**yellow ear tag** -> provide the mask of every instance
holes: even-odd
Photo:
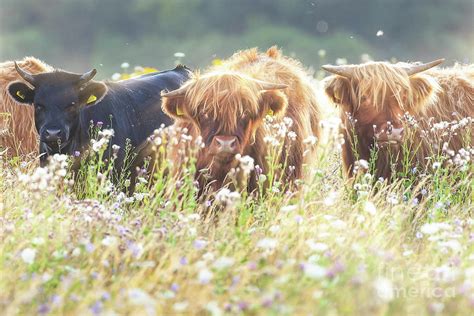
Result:
[[[176,114],[179,116],[183,116],[185,114],[182,108],[183,107],[178,106],[176,109]]]
[[[25,99],[25,95],[20,91],[18,90],[16,93],[17,96],[24,100]]]
[[[274,114],[273,110],[271,109],[269,109],[267,113],[268,116],[273,116]]]
[[[94,95],[92,95],[88,98],[87,103],[88,104],[90,104],[96,101],[97,99],[98,98]]]

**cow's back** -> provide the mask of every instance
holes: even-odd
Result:
[[[448,68],[431,70],[428,74],[435,78],[441,88],[438,94],[438,102],[427,108],[426,113],[427,117],[436,117],[441,120],[449,121],[454,120],[453,113],[457,113],[457,116],[461,118],[466,117],[474,117],[474,65],[455,65],[454,67]]]
[[[239,72],[260,80],[268,82],[285,84],[289,87],[283,90],[288,99],[288,106],[284,116],[293,119],[293,125],[292,129],[298,136],[298,140],[292,146],[292,153],[294,157],[289,157],[290,161],[290,165],[300,165],[303,158],[304,146],[302,141],[310,136],[320,137],[320,110],[317,99],[314,80],[299,61],[282,55],[280,51],[275,47],[271,47],[266,53],[258,53],[257,49],[252,49],[236,53],[228,60],[221,67],[227,70]],[[261,128],[256,134],[257,141],[263,142],[265,130]],[[262,146],[256,146],[264,148],[263,143]],[[312,155],[307,155],[308,159]]]
[[[188,79],[190,72],[185,68],[180,66],[175,69],[145,76],[126,80],[118,82],[105,82],[108,88],[108,92],[102,100],[97,104],[84,109],[81,113],[81,136],[79,141],[83,145],[88,145],[89,139],[88,130],[91,121],[103,123],[104,128],[113,128],[114,134],[111,144],[115,144],[121,147],[119,156],[123,157],[125,147],[128,138],[132,147],[137,147],[141,144],[157,129],[162,125],[168,126],[172,124],[172,120],[168,116],[164,114],[161,108],[161,96],[160,94],[162,90],[171,90],[179,88],[182,83]]]
[[[0,64],[0,148],[8,148],[8,156],[23,155],[38,151],[38,145],[37,134],[34,122],[34,107],[18,103],[11,98],[8,93],[8,87],[12,82],[19,81],[24,82],[15,69],[14,61],[7,61]],[[17,63],[21,68],[33,74],[50,71],[53,69],[50,66],[33,57],[27,57]]]

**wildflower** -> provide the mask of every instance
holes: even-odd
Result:
[[[384,31],[382,30],[378,30],[376,34],[377,37],[380,37],[384,35]]]
[[[343,65],[347,64],[347,59],[345,58],[337,58],[336,60],[336,64],[339,65]]]
[[[36,255],[37,250],[30,248],[25,248],[21,253],[21,257],[24,262],[31,265],[32,264],[34,263]]]
[[[254,160],[252,157],[248,156],[247,155],[242,157],[239,153],[238,155],[237,153],[236,158],[240,163],[240,168],[243,170],[244,174],[248,175],[250,172],[254,170]]]
[[[32,244],[35,245],[35,246],[44,244],[45,242],[44,238],[40,237],[37,237],[32,239]]]
[[[234,263],[234,259],[229,257],[220,257],[214,262],[213,267],[218,270],[222,270],[231,267]]]
[[[304,275],[312,279],[322,279],[326,276],[327,270],[327,269],[319,265],[311,263],[304,263],[303,266]]]
[[[123,69],[128,69],[130,66],[131,65],[127,62],[123,62],[120,67]]]
[[[155,299],[146,292],[138,288],[133,288],[128,290],[128,298],[131,304],[145,307],[146,310],[150,312],[148,313],[152,315],[155,309],[156,303]]]
[[[386,199],[389,204],[395,205],[399,203],[398,197],[395,194],[392,193],[388,194],[388,195]]]
[[[377,211],[375,206],[374,203],[373,203],[369,201],[365,201],[363,206],[363,210],[371,215],[375,215]]]
[[[239,193],[237,192],[233,192],[226,188],[222,188],[216,195],[216,201],[227,207],[233,207],[239,202],[241,197]]]
[[[278,244],[278,242],[276,239],[268,238],[263,238],[257,242],[256,247],[265,250],[272,250],[276,248]]]
[[[211,281],[213,277],[213,273],[209,270],[205,268],[201,270],[200,270],[198,274],[198,280],[200,284],[207,284]]]
[[[221,316],[223,313],[217,302],[213,301],[206,303],[205,309],[209,312],[211,316]]]
[[[197,239],[194,241],[194,245],[195,249],[200,250],[204,249],[206,247],[207,243],[207,241],[201,239]]]
[[[117,238],[112,236],[106,236],[101,242],[101,244],[107,247],[111,247],[115,245],[117,242]]]
[[[174,52],[174,57],[178,58],[182,58],[185,57],[185,54],[181,52],[176,52],[175,54]]]
[[[315,145],[317,142],[318,138],[312,135],[311,135],[302,141],[304,142],[302,143],[310,145]]]
[[[327,244],[319,242],[313,242],[315,241],[310,239],[306,241],[306,245],[313,251],[319,252],[323,252],[329,249],[329,247]]]
[[[183,302],[177,302],[173,304],[173,310],[179,313],[184,312],[187,308],[189,304],[185,301],[181,301]]]
[[[324,58],[326,55],[326,50],[322,49],[318,50],[318,55],[320,58]]]

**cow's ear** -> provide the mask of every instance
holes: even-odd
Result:
[[[286,109],[288,105],[288,99],[284,92],[277,90],[268,90],[262,92],[262,100],[263,108],[266,112],[265,115],[277,115],[285,113]]]
[[[99,103],[105,96],[108,92],[108,88],[107,85],[101,82],[96,82],[94,81],[89,83],[83,87],[80,88],[79,97],[81,105],[82,104],[89,105],[93,105]]]
[[[410,110],[417,111],[421,109],[435,101],[437,97],[440,87],[436,80],[430,76],[422,74],[410,77],[410,84],[412,92],[412,100],[411,104],[416,108]]]
[[[11,83],[8,87],[8,91],[9,95],[13,98],[14,101],[24,104],[28,104],[32,105],[34,102],[34,97],[35,93],[34,90],[24,83],[19,81],[18,81]]]
[[[347,78],[340,76],[331,76],[325,80],[325,92],[332,102],[337,105],[342,106],[345,108],[351,108],[351,97],[352,93],[351,86],[351,82]]]
[[[172,118],[176,120],[179,119],[183,119],[185,115],[184,106],[184,101],[185,97],[180,95],[181,96],[163,97],[162,98],[162,108],[163,112]]]

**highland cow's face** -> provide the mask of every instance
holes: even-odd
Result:
[[[198,154],[197,167],[208,170],[213,180],[222,182],[230,169],[236,166],[235,156],[239,154],[243,155],[249,152],[253,144],[255,134],[267,114],[278,115],[286,109],[287,99],[284,93],[278,90],[286,88],[286,85],[278,85],[249,80],[236,75],[220,74],[196,79],[182,87],[178,93],[171,92],[163,95],[163,108],[165,112],[180,122],[186,122],[190,125],[196,136],[200,136],[205,145]],[[268,89],[263,89],[261,84],[266,84]]]

